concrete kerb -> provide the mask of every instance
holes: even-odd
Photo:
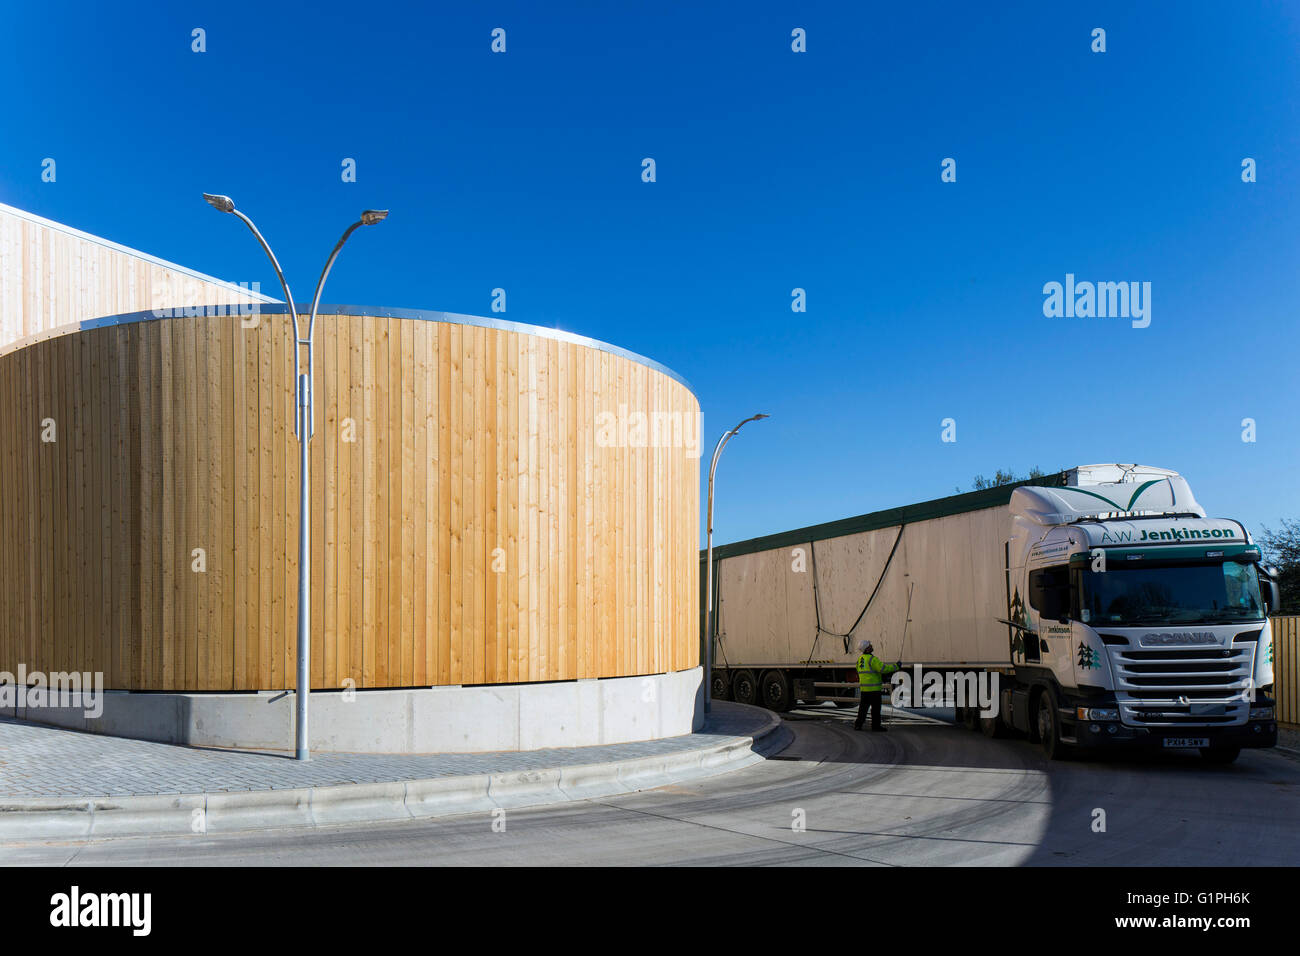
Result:
[[[561,771],[557,769],[536,770],[489,775],[488,796],[499,807],[508,809],[560,802],[566,799],[560,788]]]
[[[461,775],[405,781],[270,790],[87,798],[0,798],[0,842],[56,841],[131,836],[174,835],[401,821],[537,806],[634,792],[736,770],[758,762],[787,746],[791,736],[776,714],[768,713],[764,725],[751,736],[727,738],[716,744],[674,754],[560,768],[489,774]]]
[[[89,837],[93,820],[94,801],[68,798],[26,798],[0,803],[0,842],[17,842],[35,837],[47,840],[71,840]]]
[[[205,795],[204,827],[198,832],[230,832],[242,830],[313,826],[312,799],[315,790],[324,788],[294,788],[277,790],[210,793]]]
[[[96,801],[95,808],[90,814],[90,838],[137,835],[141,833],[167,833],[190,832],[204,810],[205,795],[172,795],[141,795],[123,799],[117,804],[110,800]]]
[[[314,788],[310,790],[310,810],[313,826],[328,826],[353,823],[376,823],[410,819],[412,815],[406,804],[407,782],[397,781]]]
[[[407,781],[404,806],[413,818],[425,818],[477,812],[487,812],[499,806],[488,796],[489,774],[436,778]]]

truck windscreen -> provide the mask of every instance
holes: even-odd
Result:
[[[1103,572],[1088,570],[1082,574],[1081,620],[1095,625],[1212,624],[1262,620],[1264,615],[1255,565],[1228,561],[1209,564],[1150,565],[1111,567]]]

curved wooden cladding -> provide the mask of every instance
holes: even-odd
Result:
[[[689,390],[670,376],[615,353],[525,332],[411,319],[324,315],[317,329],[317,427],[312,450],[312,687],[388,687],[545,681],[657,673],[698,665],[698,405]],[[247,331],[237,318],[177,318],[93,328],[40,341],[0,357],[0,642],[0,670],[103,672],[110,689],[277,690],[295,683],[299,449],[293,435],[293,357],[287,316],[272,314]],[[627,417],[636,411],[677,413],[685,419],[695,447],[611,447],[597,435],[602,413]],[[56,442],[41,441],[46,419],[54,419]],[[206,551],[206,572],[194,571],[198,547]]]

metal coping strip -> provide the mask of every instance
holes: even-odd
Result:
[[[694,395],[694,389],[684,377],[654,360],[611,344],[562,330],[499,319],[428,310],[349,305],[321,305],[317,311],[319,315],[365,316],[439,322],[511,331],[588,347],[630,360],[672,378]],[[82,331],[171,318],[166,313],[179,312],[183,318],[186,307],[196,310],[236,310],[238,305],[222,306],[202,306],[165,308],[83,320],[78,326],[67,325],[67,331]],[[284,304],[258,304],[257,315],[287,315],[289,310]],[[309,314],[309,309],[299,307],[299,315]]]

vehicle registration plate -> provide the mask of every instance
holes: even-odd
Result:
[[[1163,747],[1168,748],[1195,748],[1208,747],[1209,743],[1208,738],[1172,738],[1163,739]]]

